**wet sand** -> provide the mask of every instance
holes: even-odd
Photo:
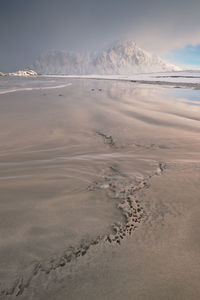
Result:
[[[0,157],[0,188],[1,192],[0,211],[0,278],[2,299],[71,299],[200,299],[199,279],[200,275],[199,238],[200,182],[200,135],[200,102],[196,91],[170,88],[126,82],[104,81],[81,79],[67,79],[71,85],[59,89],[22,91],[0,95],[0,136],[1,140]]]

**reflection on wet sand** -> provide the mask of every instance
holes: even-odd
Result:
[[[28,91],[19,91],[15,93],[0,95],[0,136],[1,140],[0,159],[0,185],[1,191],[0,214],[0,269],[1,293],[5,299],[12,299],[17,296],[21,299],[65,299],[67,294],[70,299],[123,299],[130,299],[132,293],[139,299],[159,299],[167,289],[171,299],[182,299],[183,292],[191,299],[198,299],[200,293],[197,280],[199,270],[190,273],[193,292],[187,287],[188,279],[182,275],[199,258],[195,252],[199,245],[196,223],[197,217],[191,217],[199,208],[199,188],[198,183],[200,163],[199,149],[200,143],[199,107],[192,105],[193,99],[185,98],[188,94],[177,95],[176,89],[121,82],[84,80],[70,80],[73,85],[58,89],[45,90],[45,98],[40,90]],[[177,256],[180,240],[183,248],[181,253],[189,255],[180,268],[181,261]],[[183,286],[173,287],[169,284],[169,278],[176,280],[181,277]],[[163,273],[162,269],[166,263],[174,267]],[[192,239],[188,237],[191,228],[195,228]],[[163,281],[155,275],[161,271]],[[158,254],[153,269],[151,262]],[[110,293],[115,287],[117,292]],[[113,251],[116,257],[111,258]]]

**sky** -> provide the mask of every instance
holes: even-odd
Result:
[[[196,68],[200,69],[200,43],[199,45],[192,46],[194,45],[186,45],[185,47],[181,48],[174,49],[174,50],[167,54],[164,58],[172,63],[180,65],[183,68],[187,67],[192,69]]]
[[[97,0],[0,0],[0,71],[3,72],[13,71],[30,66],[40,54],[53,50],[87,51],[92,50],[97,50],[104,48],[115,40],[133,39],[141,48],[164,57],[170,62],[186,66],[200,66],[199,55],[200,57],[200,19],[199,15],[200,9],[200,0],[194,0]]]

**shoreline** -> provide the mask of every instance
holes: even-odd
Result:
[[[39,87],[27,88],[23,88],[10,90],[0,91],[0,95],[5,94],[13,93],[16,92],[27,91],[42,90],[47,90],[52,89],[63,88],[69,86],[73,85],[71,84],[73,83],[69,83],[67,84],[55,86],[45,87]]]
[[[169,77],[173,78],[173,81],[161,80],[157,80],[156,78],[159,74],[160,73],[155,73],[155,75],[153,75],[155,79],[151,80],[153,78],[145,79],[136,78],[141,76],[143,77],[152,76],[153,73],[149,74],[141,74],[129,76],[113,75],[61,75],[40,75],[43,77],[67,78],[79,79],[100,80],[104,80],[119,81],[124,82],[122,81],[129,82],[143,84],[157,85],[162,86],[171,86],[177,88],[181,87],[182,88],[193,88],[199,90],[200,88],[200,81],[198,78],[198,82],[188,82],[184,80],[182,81],[176,81],[177,78],[183,78],[187,79],[189,77],[187,76],[168,76],[162,75],[164,76],[158,76],[164,78]],[[200,77],[192,77],[191,75],[190,79],[195,79]],[[164,73],[162,74],[166,74],[168,73]]]
[[[58,75],[42,75],[34,76],[34,78],[60,78],[75,79],[88,80],[105,81],[122,82],[126,82],[144,85],[153,85],[164,88],[169,88],[167,87],[174,88],[200,90],[200,82],[188,82],[184,80],[182,81],[177,81],[173,79],[173,81],[161,80],[156,79],[158,73],[155,73],[154,77],[155,79],[150,78],[148,79],[144,79],[136,78],[141,76],[144,77],[152,75],[153,73],[148,75],[144,74],[128,76],[114,75]],[[14,89],[10,90],[0,90],[0,95],[23,91],[42,90],[47,90],[52,89],[63,88],[72,85],[72,83],[65,84],[47,87],[45,86],[41,87],[19,88]],[[25,77],[13,76],[9,79],[13,78],[22,79],[20,80],[26,79],[30,80],[32,77]],[[186,80],[187,76],[183,77],[184,76],[175,76],[174,75],[175,79],[182,77]],[[169,77],[174,77],[172,76],[163,76],[163,78]]]

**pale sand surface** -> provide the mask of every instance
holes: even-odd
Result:
[[[0,95],[0,188],[1,192],[0,211],[0,278],[2,299],[14,299],[18,294],[18,299],[63,299],[199,299],[200,257],[199,223],[200,203],[200,134],[200,91],[184,90],[123,82],[68,79],[72,85],[60,89],[24,91]],[[117,221],[117,229],[112,226]]]

